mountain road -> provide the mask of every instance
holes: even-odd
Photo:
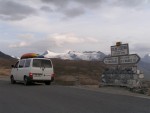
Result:
[[[43,84],[34,84],[29,86],[25,86],[21,83],[14,84],[12,85],[9,80],[1,79],[0,82],[0,113],[150,113],[150,99],[146,98],[135,97],[131,96],[114,94],[106,93],[97,91],[78,88],[71,87],[67,86],[53,85],[47,86]]]

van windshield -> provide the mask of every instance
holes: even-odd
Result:
[[[52,67],[51,62],[50,60],[42,59],[33,59],[33,67],[40,67],[51,68]]]

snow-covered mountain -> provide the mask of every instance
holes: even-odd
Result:
[[[103,60],[103,59],[106,55],[103,53],[99,51],[88,51],[80,52],[74,51],[70,51],[66,53],[55,53],[48,50],[46,51],[42,54],[42,55],[48,58],[58,58],[62,59],[77,60],[90,60],[88,61],[95,60],[101,60],[99,61]]]
[[[146,54],[141,60],[142,61],[148,63],[150,63],[150,54]]]
[[[16,56],[11,56],[11,57],[19,60],[21,58]]]

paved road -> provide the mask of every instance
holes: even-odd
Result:
[[[27,86],[27,87],[22,84],[18,84],[12,85],[7,81],[2,81],[1,79],[0,84],[0,113],[150,113],[150,99],[146,99],[142,98],[127,96],[112,94],[104,93],[96,91],[92,91],[88,90],[69,87],[55,85],[47,86],[43,84],[44,85],[35,85]]]

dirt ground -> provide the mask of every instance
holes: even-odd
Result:
[[[6,68],[0,68],[0,75],[7,76],[9,76],[11,71],[11,69],[6,69],[8,68],[4,69]]]

